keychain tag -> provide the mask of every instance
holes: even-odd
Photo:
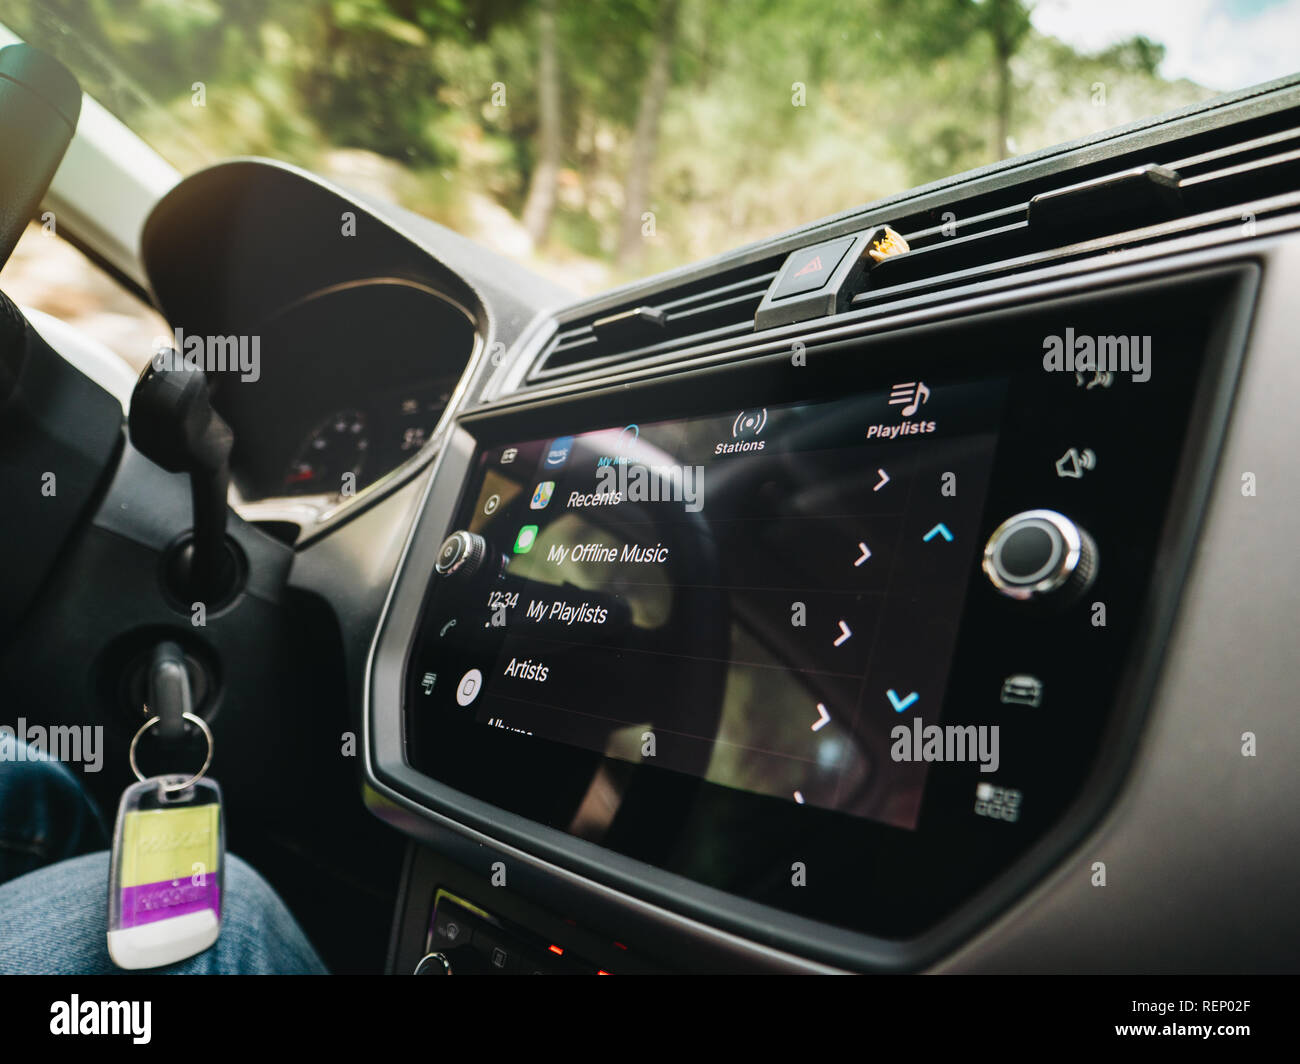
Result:
[[[193,777],[171,775],[139,780],[123,793],[117,816],[110,866],[107,943],[110,958],[122,969],[143,969],[172,964],[204,951],[216,943],[220,930],[224,865],[224,836],[220,789],[216,782],[203,777],[201,772]],[[133,743],[131,763],[138,777]]]

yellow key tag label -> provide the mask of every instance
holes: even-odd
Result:
[[[220,808],[214,804],[175,809],[137,810],[126,814],[123,830],[121,882],[124,887],[140,887],[153,883],[191,877],[195,869],[215,871],[217,864],[217,838],[219,830]]]

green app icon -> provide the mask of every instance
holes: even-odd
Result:
[[[515,541],[513,550],[515,554],[525,554],[531,550],[535,542],[538,531],[538,525],[525,525],[520,530]]]

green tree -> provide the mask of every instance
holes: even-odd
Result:
[[[994,82],[992,153],[997,160],[1008,156],[1014,97],[1011,61],[1030,33],[1032,5],[1024,0],[885,0],[892,19],[897,19],[893,33],[903,61],[931,62],[971,50],[981,39],[989,45],[993,62]]]
[[[651,58],[642,87],[636,122],[633,130],[630,157],[624,184],[624,201],[617,250],[617,262],[626,268],[638,257],[641,248],[642,216],[646,209],[658,142],[660,121],[670,82],[679,13],[679,0],[662,0],[656,24]]]
[[[537,95],[540,118],[538,164],[532,174],[527,201],[523,213],[524,225],[535,245],[541,245],[547,237],[555,204],[557,183],[562,151],[561,108],[561,87],[558,56],[556,6],[555,0],[540,0],[537,16],[538,61],[537,68]]]

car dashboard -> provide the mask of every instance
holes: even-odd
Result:
[[[187,177],[152,212],[142,251],[155,296],[178,335],[257,338],[214,399],[233,431],[234,536],[253,570],[275,572],[185,641],[214,677],[210,711],[228,749],[258,734],[248,716],[283,713],[290,744],[336,766],[327,809],[363,804],[405,840],[384,963],[391,972],[1272,970],[1295,965],[1295,812],[1294,543],[1300,531],[1296,476],[1295,286],[1300,282],[1300,87],[1283,82],[1161,120],[1017,159],[855,210],[712,260],[583,301],[428,222],[278,163],[238,159]],[[115,618],[108,637],[49,614],[8,652],[46,658],[41,631],[81,632],[98,678],[88,702],[121,716],[114,678],[175,615],[160,605]],[[94,522],[117,541],[163,545],[124,477],[116,478]],[[105,552],[90,546],[68,575],[105,589]],[[254,780],[274,758],[238,754],[235,778]],[[147,489],[183,505],[183,487],[159,472]],[[285,785],[322,789],[294,768]]]

